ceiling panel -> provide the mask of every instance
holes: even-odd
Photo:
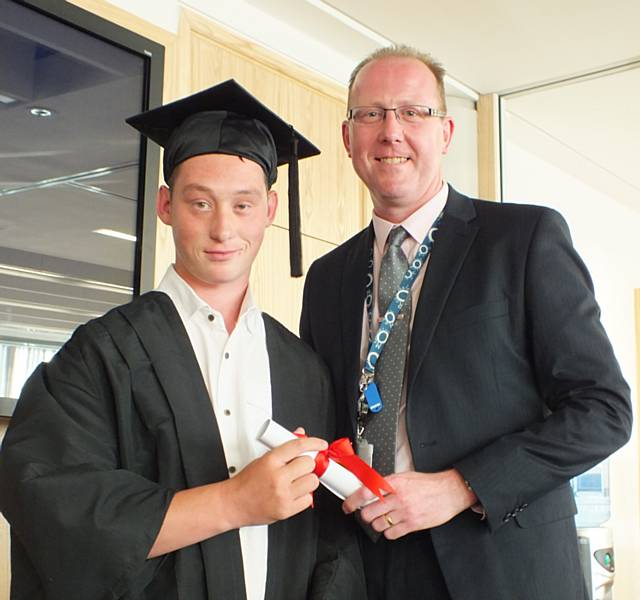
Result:
[[[408,0],[395,10],[385,0],[371,0],[365,3],[358,0],[332,0],[327,3],[396,43],[405,43],[430,52],[443,61],[452,76],[481,93],[500,92],[570,75],[640,57],[638,30],[640,23],[640,1],[612,0],[608,2],[577,0],[483,0],[472,2],[465,0],[449,0],[442,4],[427,5],[417,0]],[[306,25],[311,35],[313,27]]]

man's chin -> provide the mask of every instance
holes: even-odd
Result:
[[[396,185],[394,186],[386,186],[378,188],[373,196],[375,198],[376,202],[385,207],[401,207],[411,203],[414,198],[419,194],[409,186],[403,185]]]
[[[242,280],[248,281],[249,275],[238,271],[237,266],[235,269],[230,265],[225,265],[217,264],[214,269],[209,269],[205,272],[201,272],[196,276],[200,285],[208,287],[217,287],[234,284]]]

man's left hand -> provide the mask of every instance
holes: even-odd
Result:
[[[374,496],[365,486],[347,498],[343,504],[344,513],[351,513],[359,509],[362,520],[370,524],[375,531],[382,532],[387,539],[396,539],[409,533],[442,525],[463,511],[477,503],[477,497],[468,487],[458,470],[452,469],[446,471],[431,473],[408,472],[393,474],[385,478],[396,491],[387,495],[381,500],[368,504]]]

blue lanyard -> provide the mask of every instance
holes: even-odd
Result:
[[[359,411],[370,411],[376,413],[383,409],[383,403],[376,385],[373,381],[375,374],[376,364],[390,335],[398,315],[411,292],[411,288],[416,280],[432,249],[435,236],[443,216],[441,212],[427,233],[414,258],[409,265],[402,279],[399,287],[388,306],[381,321],[375,337],[372,336],[373,326],[372,308],[373,302],[373,247],[371,251],[366,289],[365,305],[367,309],[369,324],[369,337],[370,343],[360,378],[359,387],[361,394],[361,400],[359,404]],[[362,400],[367,402],[364,406]]]

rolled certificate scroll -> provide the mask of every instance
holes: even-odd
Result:
[[[322,453],[314,452],[305,453],[315,460],[317,465],[321,465],[321,472],[316,469],[321,483],[334,494],[343,500],[355,492],[364,485],[380,498],[385,493],[393,492],[393,488],[375,471],[355,455],[348,440],[342,439],[333,443],[328,450]],[[297,436],[272,420],[267,420],[258,432],[257,439],[271,449],[291,440],[297,439]],[[341,453],[337,451],[332,452],[332,447],[336,448],[336,443],[344,449],[347,444],[349,452]],[[337,460],[345,463],[350,469],[338,464]],[[334,459],[331,454],[342,455]],[[319,458],[318,454],[325,455]]]

